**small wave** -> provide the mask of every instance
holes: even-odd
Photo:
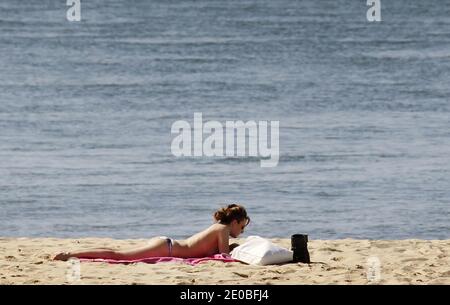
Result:
[[[306,156],[305,159],[309,160],[320,161],[337,160],[341,160],[355,158],[365,158],[369,157],[382,158],[393,158],[404,157],[407,155],[403,153],[396,154],[392,153],[377,153],[375,154],[323,154],[319,154]]]
[[[254,162],[258,162],[262,160],[268,160],[271,158],[269,157],[249,156],[235,157],[237,156],[233,157],[228,157],[217,159],[219,162],[234,163],[243,163]],[[304,156],[280,156],[279,158],[279,162],[295,162],[301,160],[305,158]]]
[[[398,158],[407,157],[408,155],[404,153],[369,153],[365,154],[321,154],[299,155],[280,155],[278,161],[280,163],[288,163],[314,161],[319,162],[324,161],[343,160],[355,158]],[[136,162],[126,162],[126,164],[135,164],[139,165],[156,164],[171,163],[182,162],[202,164],[226,163],[233,164],[237,164],[259,162],[262,160],[269,160],[271,157],[249,156],[234,156],[230,157],[187,157],[179,158],[173,157],[150,161]]]
[[[151,45],[174,45],[197,44],[223,44],[262,43],[275,40],[272,38],[266,38],[244,37],[208,37],[164,37],[150,38],[146,37],[140,38],[133,38],[123,37],[112,39],[116,43],[142,44]],[[277,38],[276,41],[281,41],[284,39]],[[104,41],[111,41],[111,39],[104,39]]]
[[[82,144],[81,147],[81,148],[86,149],[127,149],[134,148],[137,146],[130,144],[103,144],[90,143],[86,144]]]
[[[371,37],[346,37],[341,39],[337,39],[336,41],[342,43],[349,43],[362,44],[360,43],[377,45],[384,44],[388,45],[399,44],[414,44],[419,43],[424,41],[421,41],[423,40],[403,38],[405,39],[400,38],[386,39],[374,39]]]
[[[412,59],[437,59],[450,58],[450,50],[389,50],[391,51],[370,52],[364,55],[366,56],[379,59],[403,59],[407,60]]]
[[[38,202],[35,200],[5,200],[3,201],[5,205],[11,204],[12,205],[24,204],[28,205],[29,204],[34,204]]]
[[[330,198],[333,197],[338,197],[341,195],[337,194],[333,194],[328,192],[323,191],[313,194],[318,197]],[[336,210],[331,211],[334,213],[336,212],[340,212]],[[330,210],[329,211],[325,211],[325,212],[329,212]]]
[[[259,157],[251,156],[244,157],[246,156],[241,156],[243,157],[227,157],[218,159],[219,162],[232,163],[240,163],[257,162],[259,161],[264,158]]]

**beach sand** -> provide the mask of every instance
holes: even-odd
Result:
[[[146,240],[118,240],[103,238],[60,239],[52,238],[0,238],[0,284],[450,284],[450,240],[357,240],[353,239],[331,240],[312,240],[308,243],[312,264],[291,263],[282,265],[254,266],[238,263],[207,262],[194,266],[178,263],[167,263],[149,264],[141,263],[128,265],[87,262],[80,262],[80,281],[76,279],[69,262],[53,261],[52,257],[58,252],[92,248],[106,247],[118,249],[145,245]],[[278,245],[289,248],[290,239],[271,239]]]

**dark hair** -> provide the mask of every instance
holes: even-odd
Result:
[[[233,220],[237,220],[239,222],[243,220],[247,220],[246,226],[250,223],[250,219],[247,215],[247,213],[244,207],[240,205],[236,204],[231,204],[229,205],[221,208],[217,210],[214,214],[214,219],[220,223],[223,224],[230,224]]]

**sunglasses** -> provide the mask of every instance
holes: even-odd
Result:
[[[247,218],[247,220],[245,224],[241,227],[242,232],[246,226],[250,223],[250,218]]]

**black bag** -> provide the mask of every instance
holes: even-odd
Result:
[[[296,262],[306,263],[310,264],[310,256],[307,248],[308,236],[308,235],[299,234],[295,234],[291,236],[291,249],[293,252],[293,261]]]

